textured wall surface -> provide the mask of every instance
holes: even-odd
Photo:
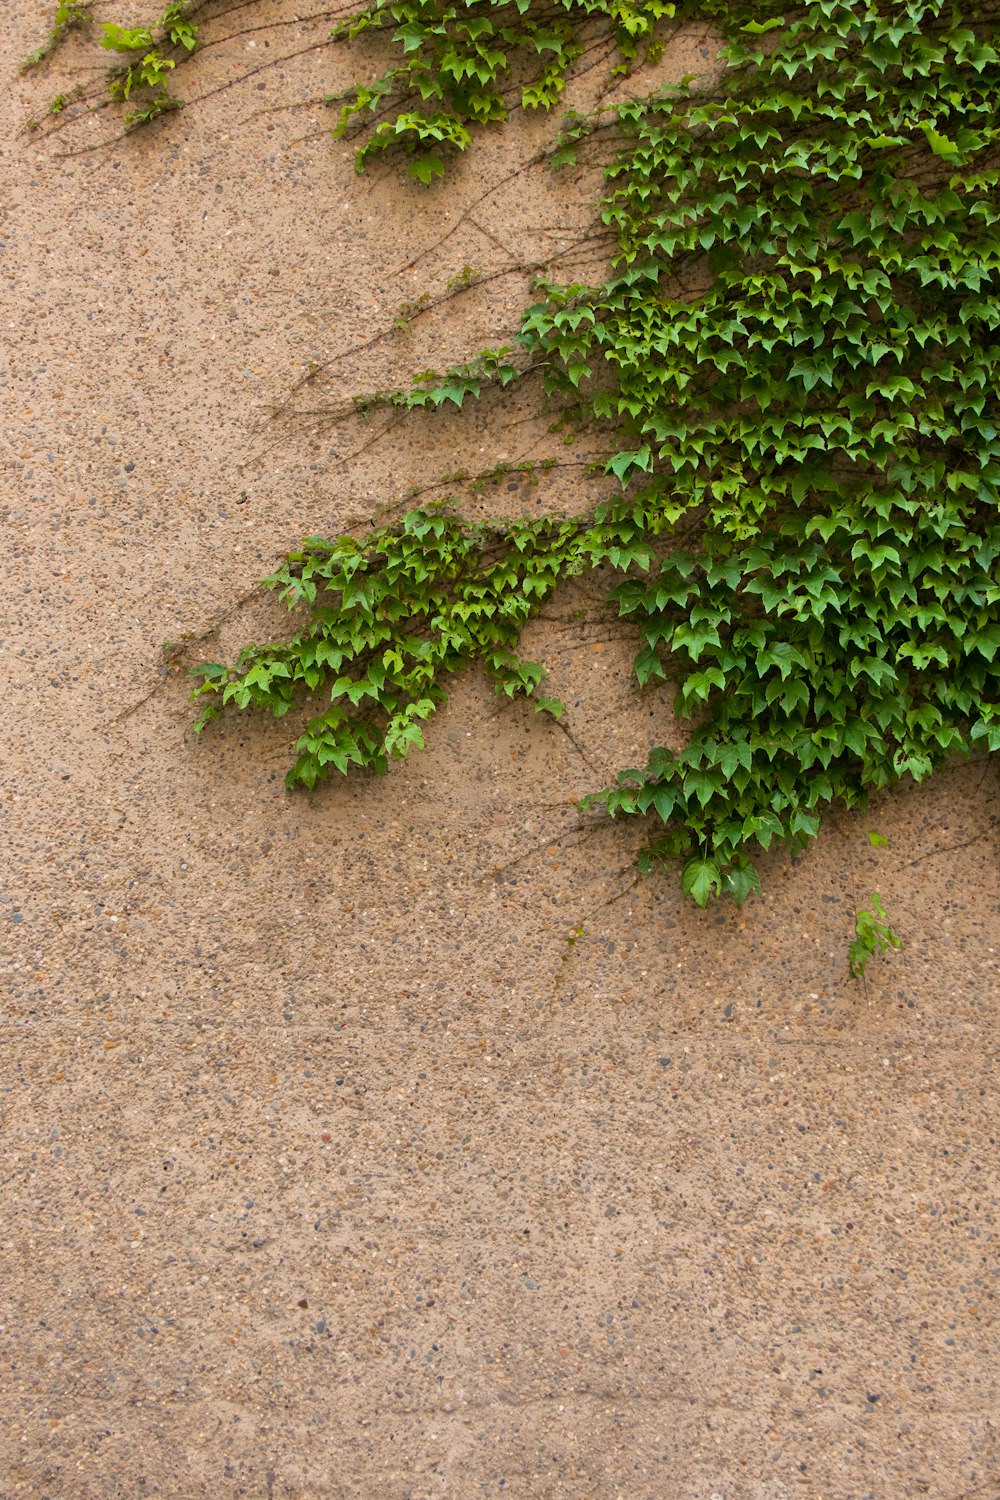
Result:
[[[53,95],[102,63],[93,41],[73,39],[43,70],[18,79],[15,66],[46,31],[49,6],[13,0],[4,13],[0,151],[2,641],[0,867],[0,1495],[52,1497],[587,1497],[591,1500],[767,1500],[999,1495],[997,1082],[1000,922],[997,765],[981,760],[883,800],[864,818],[833,817],[805,859],[767,858],[763,900],[701,913],[683,905],[673,881],[632,882],[632,834],[580,821],[573,800],[678,731],[664,697],[639,698],[629,683],[630,644],[593,585],[572,587],[530,635],[570,713],[568,734],[464,677],[428,733],[428,749],[383,779],[287,797],[288,729],[228,720],[195,743],[182,674],[164,665],[159,643],[221,624],[205,653],[231,652],[280,623],[251,588],[299,536],[356,524],[447,470],[563,451],[525,399],[488,403],[464,420],[347,423],[303,413],[502,338],[524,298],[528,272],[503,276],[364,350],[405,301],[440,292],[463,267],[531,266],[579,233],[595,184],[525,169],[547,124],[514,122],[433,193],[378,173],[359,179],[317,98],[370,63],[320,46],[326,29],[286,0],[233,10],[178,82],[186,110],[118,144],[110,109],[29,132]],[[845,969],[855,905],[877,886],[906,947],[853,985]],[[498,512],[584,504],[582,469],[468,502]],[[344,351],[277,422],[266,419],[311,365]],[[711,53],[692,32],[667,57],[677,76]]]

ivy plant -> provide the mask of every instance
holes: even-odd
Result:
[[[108,91],[115,101],[128,102],[135,91],[140,97],[136,107],[124,116],[126,129],[148,123],[162,114],[181,108],[183,102],[173,95],[170,86],[171,75],[176,66],[175,53],[183,57],[193,52],[198,44],[198,29],[191,19],[192,5],[176,0],[162,14],[155,29],[143,27],[127,27],[107,21],[102,26],[101,46],[124,57],[125,65],[111,69],[108,78]]]
[[[337,24],[332,37],[353,41],[364,33],[387,32],[401,51],[401,63],[386,70],[374,84],[328,96],[328,102],[342,105],[336,135],[364,122],[365,113],[392,111],[395,118],[378,126],[358,153],[357,166],[362,171],[376,141],[380,150],[401,133],[396,128],[404,120],[411,147],[424,142],[446,141],[462,150],[469,141],[468,125],[506,121],[513,103],[524,108],[550,110],[561,100],[568,74],[584,53],[584,26],[594,19],[609,29],[625,66],[654,41],[656,24],[675,15],[675,5],[665,0],[630,5],[626,0],[559,0],[554,4],[538,4],[531,0],[501,0],[497,3],[440,4],[437,0],[377,0]],[[514,81],[515,66],[524,74],[521,82]]]
[[[285,713],[312,704],[288,783],[311,788],[333,771],[384,767],[422,741],[452,673],[478,660],[505,694],[524,694],[549,713],[563,706],[540,695],[543,671],[517,651],[522,626],[567,576],[609,565],[619,613],[639,630],[636,687],[670,682],[690,736],[680,752],[659,748],[589,800],[614,818],[643,819],[649,833],[643,868],[679,864],[682,887],[700,906],[721,895],[740,902],[759,888],[757,851],[807,846],[830,806],[855,807],[904,778],[922,781],[952,755],[1000,749],[1000,400],[1000,77],[996,0],[807,0],[800,6],[613,0],[373,0],[338,25],[333,37],[358,45],[377,32],[393,55],[376,82],[341,94],[335,133],[358,132],[357,167],[396,157],[429,189],[484,128],[499,127],[514,108],[551,110],[590,49],[604,46],[615,69],[636,67],[663,48],[671,23],[698,15],[727,33],[717,86],[684,85],[565,119],[548,152],[554,168],[597,163],[605,175],[593,232],[611,247],[607,276],[591,285],[542,280],[509,345],[357,400],[357,409],[464,406],[490,388],[535,382],[539,396],[600,453],[606,491],[592,513],[491,526],[466,524],[458,502],[422,508],[360,540],[309,538],[267,582],[306,622],[291,640],[248,647],[236,661],[197,668],[201,724],[225,708]],[[106,24],[105,43],[132,58],[118,85],[162,89],[163,42]],[[863,940],[879,945],[885,915],[873,904]]]
[[[313,541],[270,582],[312,611],[308,630],[289,645],[251,648],[236,667],[203,666],[197,691],[213,710],[227,703],[284,713],[303,690],[330,701],[300,740],[292,784],[407,752],[443,695],[444,674],[479,659],[507,690],[536,695],[541,671],[516,657],[519,628],[564,576],[607,562],[622,575],[613,597],[640,633],[636,683],[674,682],[676,711],[693,726],[684,750],[659,749],[590,800],[616,818],[643,818],[651,829],[643,867],[680,863],[683,888],[700,906],[723,894],[740,902],[760,886],[753,853],[778,843],[801,851],[831,805],[862,807],[873,790],[926,777],[949,756],[1000,747],[1000,550],[998,400],[1000,385],[1000,136],[994,8],[909,0],[810,0],[797,14],[734,16],[721,87],[705,95],[686,86],[568,121],[552,152],[557,165],[601,157],[607,182],[599,219],[615,246],[609,277],[598,286],[543,283],[513,346],[368,400],[413,407],[475,400],[486,385],[536,379],[569,420],[603,443],[610,493],[594,514],[557,523],[522,520],[489,535],[452,514],[420,511],[362,543]],[[512,48],[552,24],[553,6],[446,6],[435,3],[371,6],[346,31],[390,26],[401,57],[376,98],[346,104],[340,122],[414,92],[451,112],[466,150],[473,123],[499,119]],[[674,8],[562,5],[561,36],[602,10],[624,52]],[[403,108],[369,135],[358,162],[415,129]],[[681,273],[701,278],[698,296],[679,294]],[[884,914],[874,909],[865,938],[877,943]],[[694,544],[669,543],[682,523]]]
[[[855,923],[855,935],[849,949],[849,969],[852,978],[864,978],[868,962],[872,957],[881,955],[893,948],[899,949],[902,945],[901,940],[890,925],[879,893],[873,891],[869,898],[870,906],[859,908]]]

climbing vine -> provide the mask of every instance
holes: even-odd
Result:
[[[671,681],[691,735],[681,752],[661,748],[589,800],[615,817],[648,821],[644,868],[680,863],[683,888],[696,902],[757,891],[756,849],[805,847],[830,806],[855,807],[906,776],[920,782],[952,755],[1000,748],[1000,436],[1000,72],[994,0],[809,0],[800,8],[701,4],[728,33],[719,85],[703,93],[688,85],[565,119],[549,155],[555,168],[598,162],[606,180],[594,227],[610,241],[609,274],[597,285],[543,281],[509,348],[484,351],[465,365],[365,399],[408,409],[477,400],[485,388],[534,382],[565,424],[591,434],[609,490],[592,514],[469,526],[449,504],[425,507],[361,540],[309,538],[267,582],[309,621],[289,642],[248,647],[236,663],[197,667],[203,723],[228,705],[282,715],[305,698],[319,699],[287,780],[310,787],[334,770],[377,769],[423,743],[422,725],[445,699],[448,674],[479,660],[501,690],[559,714],[563,705],[542,695],[542,668],[518,655],[521,627],[565,578],[607,564],[620,575],[612,598],[640,633],[637,685]],[[376,83],[339,97],[337,132],[362,129],[357,167],[393,151],[427,184],[515,106],[551,108],[594,35],[605,40],[619,69],[655,56],[682,5],[516,0],[510,4],[375,1],[337,29],[358,44],[373,30],[388,35],[398,58]],[[865,940],[887,946],[877,907]]]
[[[674,16],[675,6],[663,0],[631,5],[624,0],[561,0],[556,4],[539,4],[526,0],[492,4],[444,5],[418,0],[389,4],[376,0],[359,14],[340,22],[333,37],[353,40],[367,30],[391,30],[392,40],[402,48],[403,62],[386,70],[373,85],[353,87],[328,102],[342,104],[335,136],[363,125],[366,114],[389,112],[390,116],[374,126],[356,155],[359,172],[379,152],[402,146],[410,157],[409,174],[426,183],[445,174],[446,147],[461,153],[472,143],[470,125],[503,122],[509,117],[511,97],[524,109],[551,109],[560,101],[568,73],[586,52],[581,23],[597,15],[609,28],[620,60],[613,72],[624,72],[642,48],[655,59],[663,45],[656,35],[657,23]],[[520,62],[525,81],[511,83],[514,61]]]
[[[120,61],[106,70],[103,85],[105,95],[101,102],[128,105],[122,122],[126,131],[148,124],[160,116],[183,107],[183,101],[171,91],[171,78],[178,63],[193,54],[199,44],[199,29],[193,18],[205,5],[207,0],[171,0],[155,23],[149,26],[125,26],[108,20],[102,23],[99,43],[102,48],[117,55]],[[93,21],[93,0],[59,0],[48,37],[20,64],[22,74],[38,66],[55,51],[71,32],[89,29]],[[61,116],[68,106],[88,103],[87,90],[79,86],[70,96],[59,95],[49,104],[49,116]],[[32,121],[29,128],[38,129],[38,121]]]

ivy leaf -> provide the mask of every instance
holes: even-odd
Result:
[[[438,155],[431,153],[418,158],[411,162],[408,168],[408,172],[411,177],[429,186],[435,178],[444,178],[445,170],[443,163]]]
[[[749,861],[743,860],[724,871],[721,880],[721,893],[730,896],[738,907],[742,906],[750,894],[758,894],[762,888],[757,870]]]
[[[922,128],[933,153],[938,156],[947,157],[960,155],[959,146],[947,137],[936,130],[930,125],[925,123]]]
[[[721,890],[722,880],[718,865],[710,860],[696,858],[688,861],[683,868],[681,883],[684,894],[690,896],[698,906],[704,908],[712,896],[718,896]]]

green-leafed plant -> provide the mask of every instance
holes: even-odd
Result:
[[[853,807],[905,777],[921,781],[951,755],[1000,748],[1000,134],[996,0],[809,0],[797,9],[706,0],[628,5],[611,0],[373,1],[334,32],[356,42],[377,31],[396,54],[375,83],[341,95],[337,132],[359,129],[358,167],[398,149],[414,178],[429,185],[514,107],[551,108],[588,50],[605,43],[610,66],[633,68],[663,48],[669,23],[698,15],[728,32],[720,82],[705,92],[686,85],[566,120],[548,155],[556,168],[598,163],[606,175],[592,242],[610,247],[610,271],[598,285],[542,281],[511,346],[357,399],[356,408],[463,406],[487,389],[532,381],[568,432],[585,432],[610,488],[594,512],[561,521],[514,520],[501,529],[466,525],[455,510],[426,508],[359,541],[310,539],[269,581],[307,620],[292,642],[250,647],[236,664],[200,667],[197,693],[209,716],[227,705],[283,713],[312,698],[316,708],[288,779],[311,787],[333,768],[374,767],[422,742],[421,724],[443,700],[448,674],[479,659],[506,692],[536,696],[542,669],[517,657],[520,628],[564,577],[605,564],[621,573],[613,598],[640,633],[637,684],[674,682],[676,711],[692,725],[683,751],[660,749],[590,801],[616,817],[648,820],[645,868],[681,861],[683,888],[701,905],[722,894],[741,901],[759,886],[754,853],[778,843],[801,850],[831,805]],[[150,35],[130,39],[140,64],[158,49]]]
[[[557,700],[535,695],[544,672],[538,664],[521,660],[516,649],[522,626],[563,577],[583,567],[585,536],[579,522],[542,519],[506,530],[486,524],[468,527],[441,505],[410,513],[398,527],[385,528],[364,545],[346,535],[333,543],[312,537],[266,582],[290,608],[308,605],[310,623],[289,642],[248,648],[235,670],[213,662],[194,669],[201,682],[194,695],[206,699],[198,729],[230,702],[240,709],[259,707],[281,718],[305,695],[322,694],[328,705],[309,722],[297,743],[297,758],[286,779],[289,788],[299,784],[311,789],[333,769],[345,772],[353,765],[384,771],[389,760],[424,744],[421,725],[444,700],[446,678],[474,658],[480,659],[501,693],[532,695],[536,708],[559,716],[564,708]]]
[[[104,22],[100,46],[125,56],[126,64],[110,72],[107,85],[112,98],[119,102],[130,101],[134,91],[138,96],[136,108],[125,115],[126,127],[133,128],[182,107],[182,101],[171,94],[170,79],[177,60],[170,54],[171,50],[185,56],[197,49],[198,30],[190,18],[190,5],[175,3],[167,7],[154,31],[145,27],[124,27],[116,23]]]
[[[371,661],[388,672],[401,645],[442,631],[450,645],[419,646],[447,671],[488,654],[501,621],[510,652],[522,621],[563,575],[607,561],[625,575],[614,596],[643,638],[635,666],[638,685],[673,679],[677,711],[694,725],[682,752],[661,749],[593,800],[615,816],[653,820],[644,867],[681,860],[683,889],[702,905],[719,894],[741,901],[759,885],[752,852],[781,842],[794,851],[809,843],[828,805],[856,806],[906,775],[920,781],[952,754],[1000,747],[1000,553],[998,391],[1000,380],[1000,137],[994,7],[872,0],[812,0],[795,17],[745,20],[727,48],[722,88],[702,96],[686,88],[570,120],[554,151],[560,165],[601,152],[608,183],[599,218],[616,243],[611,276],[600,286],[542,284],[543,299],[523,315],[516,354],[506,349],[367,401],[418,407],[476,399],[484,386],[535,377],[568,421],[605,442],[605,471],[621,493],[575,523],[567,552],[547,552],[544,590],[476,596],[476,629],[453,632],[453,604],[427,582],[398,571],[431,517],[419,512],[401,529],[386,528],[353,555],[375,588],[360,622],[355,597],[329,590],[315,599],[309,639],[337,639],[332,688],[325,672],[247,682],[289,648],[256,648],[237,669],[209,668],[199,691],[212,701],[286,709],[299,684],[334,695],[336,728],[367,722]],[[474,28],[482,6],[375,6],[363,24],[393,24],[403,58],[382,101],[435,77],[431,98],[469,119],[493,119],[440,81],[455,16]],[[424,666],[412,692],[394,666],[390,715],[433,708]],[[496,542],[510,567],[541,544],[537,522],[514,522]],[[356,752],[323,763],[384,765],[386,742],[365,729]],[[480,546],[456,518],[441,519],[453,548]],[[306,738],[292,780],[323,773]],[[695,544],[652,549],[683,522]],[[380,614],[383,587],[393,589],[391,612]],[[295,556],[288,579],[307,576]]]
[[[903,944],[890,925],[879,893],[872,891],[869,897],[870,907],[861,907],[857,913],[855,923],[855,936],[850,945],[849,956],[849,969],[852,978],[863,978],[869,961],[872,957],[882,955],[891,948],[900,948]]]
[[[387,32],[402,51],[402,63],[385,71],[375,83],[327,98],[342,107],[335,135],[342,135],[350,125],[361,125],[365,113],[392,112],[394,119],[378,125],[358,154],[357,165],[362,171],[373,149],[380,150],[398,139],[400,121],[406,121],[405,140],[411,151],[430,144],[435,176],[444,173],[437,146],[442,142],[464,150],[470,139],[467,125],[503,122],[515,100],[522,108],[551,110],[560,100],[568,74],[584,53],[583,27],[595,20],[615,39],[623,71],[655,38],[657,23],[674,16],[677,6],[664,0],[630,4],[622,0],[559,0],[554,5],[522,0],[446,5],[433,0],[377,0],[338,24],[332,37],[353,40],[367,32]],[[515,67],[525,76],[515,82]]]

